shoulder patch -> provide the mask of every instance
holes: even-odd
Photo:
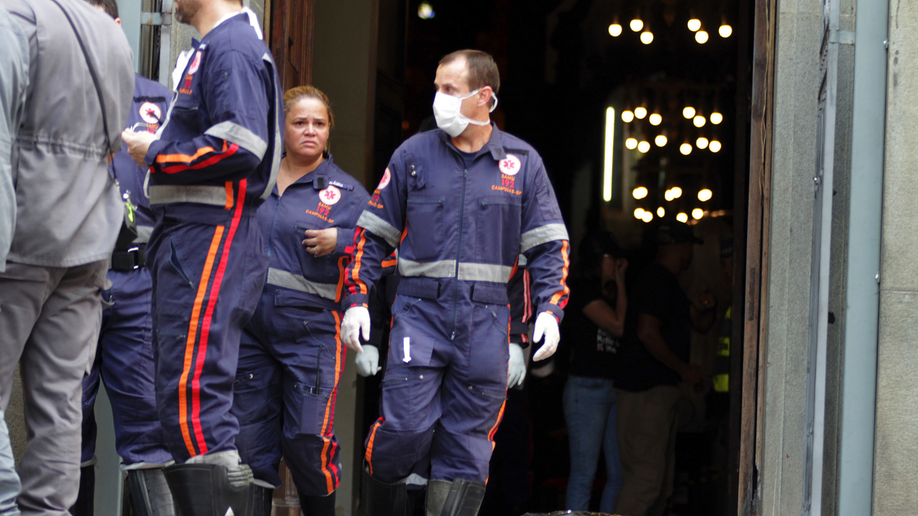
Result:
[[[386,168],[385,172],[378,185],[377,189],[380,190],[385,189],[389,183],[391,178],[391,174],[389,168]]]
[[[202,51],[199,49],[196,53],[188,69],[188,74],[190,75],[195,73],[199,68],[201,59]]]

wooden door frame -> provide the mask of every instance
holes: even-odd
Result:
[[[281,81],[283,91],[293,87],[312,83],[314,39],[314,20],[315,0],[269,0],[266,4],[266,18],[271,20],[270,30],[266,37],[278,68],[278,74]]]

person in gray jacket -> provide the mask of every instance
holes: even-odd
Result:
[[[0,48],[5,49],[0,55],[0,272],[4,272],[6,259],[15,226],[16,204],[11,171],[11,160],[12,138],[17,132],[22,117],[28,80],[29,49],[28,42],[18,25],[4,8],[0,8]],[[20,481],[15,466],[8,430],[1,410],[0,413],[0,516],[16,516],[20,514],[16,501],[20,488]],[[0,310],[2,310],[2,299],[0,299]]]
[[[134,84],[133,58],[125,37],[110,17],[81,0],[0,0],[27,38],[29,50],[29,78],[24,115],[12,145],[12,175],[16,193],[17,219],[0,286],[0,408],[6,410],[15,366],[19,363],[24,391],[24,414],[31,438],[18,466],[23,488],[17,502],[22,513],[63,516],[76,499],[79,480],[82,377],[91,362],[101,322],[101,292],[123,214],[123,205],[107,165],[112,154],[121,149],[120,132],[128,116]]]

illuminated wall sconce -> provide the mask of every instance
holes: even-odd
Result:
[[[698,30],[695,34],[695,38],[696,42],[700,44],[704,44],[708,41],[709,37],[708,33],[707,32],[702,30]]]
[[[708,188],[704,188],[698,192],[697,196],[698,200],[702,202],[706,202],[710,200],[713,196],[713,192]]]
[[[634,109],[634,117],[638,119],[644,119],[647,115],[647,110],[644,106],[640,106]]]
[[[643,31],[640,36],[640,40],[643,44],[648,45],[653,42],[654,36],[652,32],[648,31]]]
[[[709,150],[714,153],[716,153],[720,151],[722,147],[722,143],[717,140],[711,140],[709,143]]]
[[[613,23],[610,25],[608,30],[610,35],[613,37],[617,37],[621,35],[623,31],[623,29],[619,21],[617,16],[613,19]]]
[[[658,217],[663,218],[665,215],[665,211],[664,207],[660,206],[656,211],[656,213]]]
[[[640,32],[644,26],[644,22],[637,16],[631,20],[629,26],[633,32]]]
[[[709,119],[713,125],[719,125],[723,120],[723,114],[717,111],[713,111],[710,115]]]
[[[692,18],[688,20],[687,25],[688,29],[693,32],[697,32],[701,27],[701,20],[695,17],[692,17]]]
[[[638,151],[642,153],[646,153],[650,150],[651,146],[651,144],[647,141],[643,141],[639,142],[637,147]]]
[[[704,149],[708,147],[709,143],[708,139],[703,136],[701,136],[696,139],[696,147],[699,149]]]
[[[632,122],[634,119],[634,114],[631,108],[630,101],[621,114],[621,118],[623,122],[628,123]]]
[[[695,115],[692,119],[693,124],[695,127],[700,128],[704,126],[706,122],[706,120],[704,116],[700,115]]]
[[[682,212],[681,212],[676,215],[676,220],[682,223],[686,223],[688,221],[688,217],[686,213]]]
[[[680,198],[683,192],[681,188],[677,186],[673,186],[670,190],[672,193],[673,199]]]
[[[693,119],[694,116],[695,118],[696,111],[694,107],[690,106],[686,106],[685,108],[684,106],[682,113],[685,119]]]
[[[645,210],[642,208],[639,207],[635,209],[633,213],[635,218],[642,221]]]
[[[662,117],[659,113],[655,112],[649,115],[649,120],[650,124],[654,126],[658,126],[660,125],[662,121]]]
[[[665,147],[668,142],[668,137],[664,134],[660,134],[655,137],[654,142],[658,147]]]
[[[632,190],[632,195],[634,199],[639,200],[645,198],[649,192],[647,188],[643,186],[638,186]]]
[[[638,142],[636,138],[632,137],[630,137],[625,140],[625,147],[630,150],[634,150],[638,146]]]
[[[692,218],[696,220],[697,220],[701,219],[704,215],[704,211],[700,208],[696,208],[692,210]]]
[[[653,214],[649,211],[644,211],[643,215],[642,216],[642,220],[646,223],[648,223],[652,221],[654,217],[653,218]]]
[[[732,27],[723,20],[721,25],[718,29],[718,33],[721,37],[726,39],[732,35]]]
[[[679,149],[681,154],[686,155],[686,156],[692,153],[692,146],[690,143],[686,142],[681,144]]]

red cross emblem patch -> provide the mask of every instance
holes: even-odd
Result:
[[[320,201],[325,204],[330,206],[336,204],[340,200],[341,196],[340,190],[334,186],[329,186],[323,190],[319,192]]]
[[[502,174],[508,175],[512,176],[517,174],[520,170],[521,166],[520,160],[516,156],[511,154],[507,154],[505,159],[501,160],[498,164]]]
[[[384,189],[389,184],[391,176],[390,171],[387,167],[378,185],[377,189],[380,190]]]
[[[161,120],[161,111],[160,107],[153,103],[149,102],[144,102],[139,109],[139,113],[144,122],[151,124],[158,124]]]

